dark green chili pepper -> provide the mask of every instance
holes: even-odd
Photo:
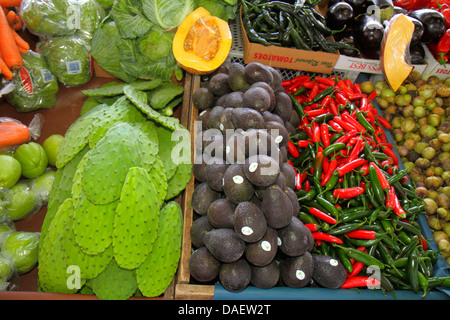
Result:
[[[406,274],[410,285],[413,292],[418,293],[419,289],[418,269],[419,263],[419,259],[416,250],[415,250],[408,256],[408,260],[406,268]]]
[[[419,239],[416,237],[414,237],[409,244],[403,247],[400,251],[396,257],[396,259],[404,257],[407,257],[419,244]]]
[[[359,110],[356,111],[356,116],[358,121],[366,130],[371,132],[375,132],[375,130],[373,127],[365,117],[363,113]]]
[[[333,153],[345,148],[346,147],[345,143],[340,142],[338,143],[330,144],[330,146],[326,147],[323,151],[324,156],[328,156],[332,154]]]
[[[381,269],[385,269],[385,266],[381,261],[365,252],[357,249],[343,247],[339,245],[335,245],[335,247],[338,247],[343,249],[349,257],[366,265],[367,266],[372,266],[372,265],[376,266]]]
[[[372,187],[373,193],[379,203],[384,203],[385,199],[385,195],[380,182],[377,175],[376,170],[372,165],[369,165],[369,176]]]
[[[388,265],[391,266],[394,262],[394,260],[389,251],[383,242],[379,242],[377,248],[379,250],[377,250],[382,258],[383,262]]]
[[[305,224],[319,224],[318,220],[312,215],[308,213],[301,211],[299,211],[298,215],[300,220]]]
[[[387,235],[386,235],[382,237],[382,239],[383,243],[389,248],[393,250],[397,253],[400,253],[402,249],[401,249],[397,243],[397,242],[392,239]]]
[[[331,203],[327,200],[321,195],[318,195],[316,198],[317,202],[323,207],[324,207],[326,211],[325,212],[330,214],[331,215],[337,220],[339,219],[339,210]]]
[[[409,223],[402,221],[399,220],[396,225],[396,230],[404,230],[419,237],[422,237],[420,229],[416,227]]]
[[[353,266],[349,257],[345,252],[344,250],[340,248],[336,248],[339,260],[343,265],[347,272],[351,273],[353,270]]]
[[[304,195],[298,198],[298,201],[301,202],[305,202],[312,201],[315,197],[317,194],[317,193],[315,189],[312,189]]]

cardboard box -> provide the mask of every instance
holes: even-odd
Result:
[[[429,70],[430,71],[425,74],[428,74],[436,76],[441,79],[444,80],[449,77],[450,77],[450,65],[446,64],[445,66],[437,62],[433,69]]]
[[[340,55],[337,61],[335,66],[335,70],[354,71],[362,73],[379,74],[383,74],[382,70],[380,60],[360,58],[356,57],[351,57],[343,55]],[[425,50],[427,64],[414,65],[414,70],[419,72],[422,75],[427,68],[430,60],[432,64],[434,59],[431,54],[427,48],[423,46]]]
[[[259,62],[273,67],[280,68],[322,73],[331,74],[338,59],[339,54],[316,51],[310,51],[274,46],[265,46],[261,44],[251,43],[248,38],[240,16],[241,29],[242,33],[242,40],[244,48],[244,62],[247,64],[251,62]]]

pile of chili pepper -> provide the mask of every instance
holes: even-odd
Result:
[[[347,280],[343,287],[366,287],[371,278],[369,272],[375,265],[381,272],[380,284],[383,290],[395,294],[395,289],[407,289],[416,292],[421,290],[425,293],[433,287],[440,285],[450,286],[450,278],[433,278],[433,266],[438,258],[438,253],[429,249],[416,220],[424,209],[423,201],[417,196],[409,182],[405,170],[399,170],[399,160],[393,150],[394,146],[387,141],[383,127],[389,129],[391,125],[380,116],[372,103],[375,96],[362,93],[359,84],[337,77],[300,75],[292,79],[283,81],[283,86],[292,99],[294,108],[300,117],[300,123],[295,134],[291,135],[288,145],[289,161],[296,171],[296,191],[301,208],[298,216],[312,232],[317,253],[332,256],[341,261],[347,271]]]
[[[356,49],[349,45],[341,42],[335,42],[326,38],[334,33],[326,25],[325,17],[313,8],[322,0],[296,1],[293,4],[281,1],[270,1],[254,0],[252,1],[242,1],[242,23],[250,42],[258,43],[267,46],[271,45],[275,46],[290,47],[303,50],[312,51],[320,51],[334,53],[340,49]]]

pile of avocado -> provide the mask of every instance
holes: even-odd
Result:
[[[281,73],[277,69],[255,62],[245,65],[234,61],[228,67],[223,66],[202,83],[192,96],[192,105],[200,111],[196,125],[195,159],[193,169],[196,184],[191,200],[194,216],[190,234],[193,250],[189,263],[191,282],[211,284],[219,282],[226,289],[233,292],[240,292],[250,285],[266,289],[281,285],[297,288],[308,286],[314,281],[319,285],[330,288],[340,288],[347,275],[341,263],[331,257],[315,255],[311,253],[315,243],[310,231],[297,216],[300,208],[295,190],[296,172],[288,162],[287,142],[301,121],[293,108],[291,97],[283,90]]]

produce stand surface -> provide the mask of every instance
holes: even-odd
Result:
[[[14,108],[3,100],[0,100],[0,116],[5,117],[10,117],[18,120],[28,126],[36,114],[42,115],[43,123],[42,121],[40,137],[35,142],[42,144],[45,139],[53,134],[59,134],[64,135],[70,126],[80,115],[80,111],[86,97],[81,91],[86,89],[99,87],[104,84],[113,81],[118,80],[99,70],[98,75],[83,87],[66,87],[60,86],[57,97],[56,105],[50,109],[42,109],[31,112],[23,113],[16,112]],[[38,292],[38,287],[37,283],[38,275],[38,265],[33,270],[19,277],[19,287],[18,291],[0,291],[0,300],[89,300],[98,299],[93,295],[69,294],[50,293]],[[40,232],[48,208],[45,205],[39,212],[23,220],[15,222],[16,231]],[[151,299],[173,298],[173,284],[166,290],[164,297],[152,298]],[[181,107],[174,110],[174,117],[181,118]],[[148,298],[132,298],[135,299],[150,299]]]
[[[182,255],[175,285],[175,299],[216,300],[396,300],[450,300],[450,292],[449,288],[438,287],[434,290],[427,293],[426,297],[421,297],[422,291],[417,294],[408,290],[395,290],[395,297],[388,293],[384,294],[382,290],[362,289],[332,289],[312,287],[306,287],[298,289],[286,287],[276,287],[269,289],[262,289],[250,286],[239,292],[230,292],[218,283],[214,284],[196,284],[190,283],[189,266],[189,260],[191,253],[191,244],[190,229],[193,219],[193,209],[189,206],[184,209],[184,224]],[[429,239],[429,247],[435,251],[439,250],[424,214],[420,214],[418,221],[425,239]],[[441,255],[434,266],[434,276],[441,277],[449,276],[450,267]],[[183,105],[184,109],[189,107],[189,110],[183,110],[183,114],[188,114],[191,124],[197,119],[198,111],[189,99]],[[193,76],[190,83],[191,96],[196,89],[200,87],[201,81],[200,76]],[[191,200],[194,187],[193,178],[186,188],[184,196],[186,201]],[[355,82],[363,82],[369,80],[368,74],[360,74]],[[395,144],[392,136],[389,130],[384,129],[388,142]],[[194,146],[195,134],[191,126],[187,128],[191,131],[192,146]],[[400,159],[397,149],[393,148],[396,155]],[[400,169],[405,169],[401,161],[399,165]]]

